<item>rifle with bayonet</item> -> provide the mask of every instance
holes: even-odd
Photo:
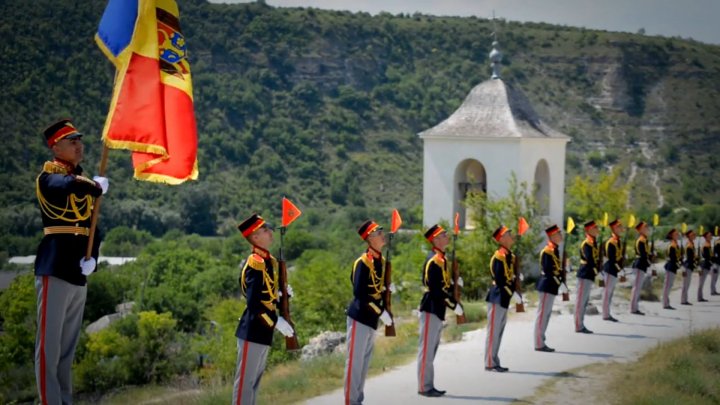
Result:
[[[385,309],[393,320],[393,324],[385,326],[385,336],[390,337],[396,336],[396,333],[394,319],[392,312],[392,275],[391,252],[392,241],[395,234],[399,228],[402,222],[401,218],[397,209],[394,209],[391,220],[391,231],[388,236],[388,246],[385,265],[385,289],[383,294],[383,298],[385,306]]]
[[[458,280],[460,277],[458,260],[456,254],[457,244],[457,240],[459,232],[459,213],[456,213],[454,222],[453,245],[452,253],[451,257],[452,265],[452,272],[454,288],[453,289],[453,297],[457,305],[460,305],[461,297],[461,287],[459,284]],[[456,315],[456,324],[460,325],[466,323],[466,319],[464,313],[461,315]]]
[[[283,197],[282,206],[282,225],[280,228],[280,245],[278,265],[279,266],[280,296],[279,300],[280,314],[292,327],[294,332],[296,330],[290,314],[290,296],[288,292],[288,278],[286,264],[284,258],[283,239],[288,225],[301,215],[301,211],[289,200]],[[300,346],[295,332],[291,337],[285,337],[286,345],[286,350],[291,351],[300,350]]]

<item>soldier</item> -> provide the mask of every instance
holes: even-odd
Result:
[[[609,223],[612,234],[606,243],[605,248],[607,255],[607,260],[604,264],[605,282],[605,289],[603,293],[603,319],[607,321],[618,322],[618,320],[611,315],[610,311],[618,274],[623,269],[622,264],[623,259],[622,254],[622,250],[620,246],[620,235],[624,229],[622,224],[618,218]]]
[[[665,264],[665,277],[663,291],[663,309],[674,310],[675,308],[670,305],[669,295],[672,288],[677,271],[682,265],[682,256],[678,242],[679,232],[673,228],[667,233],[666,237],[670,242],[667,255],[667,261]]]
[[[246,299],[247,305],[239,321],[236,331],[238,353],[233,390],[233,404],[252,404],[256,402],[260,381],[264,370],[269,349],[272,343],[274,329],[288,338],[294,335],[293,328],[282,316],[278,317],[276,308],[279,302],[279,271],[277,259],[271,255],[268,250],[273,241],[273,229],[259,214],[253,214],[238,225],[238,229],[252,246],[252,252],[241,266],[242,270],[239,279],[242,294]],[[288,295],[292,294],[288,285]]]
[[[698,295],[698,302],[708,302],[703,296],[704,285],[708,275],[711,270],[712,264],[712,232],[706,231],[703,235],[704,243],[701,249],[701,255],[702,261],[700,270],[700,274],[697,297]]]
[[[557,225],[552,225],[545,230],[548,240],[547,244],[540,254],[541,275],[536,287],[539,292],[539,302],[535,327],[535,351],[553,352],[556,350],[547,346],[545,342],[546,337],[545,334],[552,311],[554,300],[558,293],[563,271],[559,254],[559,245],[562,241],[562,234]]]
[[[688,238],[688,242],[685,247],[684,257],[685,257],[684,265],[685,267],[682,290],[681,297],[681,305],[692,305],[688,300],[688,292],[691,280],[692,273],[696,267],[698,260],[696,256],[694,243],[695,239],[695,233],[693,230],[689,230],[684,234]]]
[[[82,322],[87,290],[87,277],[95,270],[101,236],[95,235],[91,257],[85,261],[93,205],[96,198],[108,191],[108,178],[96,176],[92,179],[82,176],[83,170],[80,165],[84,155],[82,135],[69,119],[62,119],[45,129],[44,134],[47,145],[52,151],[54,159],[44,163],[42,171],[36,179],[36,193],[41,211],[44,235],[38,247],[34,268],[37,306],[37,329],[35,345],[35,373],[40,402],[44,404],[72,403],[72,381],[71,368]]]
[[[488,292],[486,299],[488,303],[488,321],[485,351],[485,371],[507,372],[509,368],[501,367],[498,354],[507,318],[507,313],[510,301],[515,291],[514,256],[510,249],[515,242],[508,228],[501,226],[493,232],[493,237],[500,245],[489,262],[493,281],[492,285]]]
[[[599,234],[599,230],[594,221],[588,221],[584,226],[586,237],[582,243],[580,248],[581,260],[581,265],[578,270],[577,275],[578,279],[577,286],[577,295],[575,311],[575,331],[578,333],[584,333],[589,334],[593,332],[586,328],[584,324],[584,318],[587,304],[589,299],[590,291],[594,283],[594,279],[598,272],[599,249],[595,240]]]
[[[714,265],[711,276],[711,295],[713,296],[720,295],[717,290],[718,275],[720,271],[720,238],[716,238],[716,241],[713,247],[713,259]]]
[[[636,258],[633,264],[635,278],[631,292],[631,302],[630,309],[632,314],[640,315],[644,315],[646,314],[639,310],[639,304],[640,294],[647,269],[650,267],[650,263],[652,259],[651,254],[649,251],[647,240],[648,232],[648,227],[646,223],[641,221],[634,227],[639,234],[639,235],[635,243]]]
[[[393,321],[391,316],[385,309],[382,293],[385,285],[385,262],[381,250],[385,244],[383,228],[373,221],[368,220],[359,227],[358,233],[363,240],[367,242],[368,248],[354,263],[351,278],[353,289],[353,298],[347,310],[347,359],[345,367],[345,378],[344,393],[346,405],[361,404],[364,398],[364,385],[374,346],[375,333],[380,319],[386,326],[392,325]]]
[[[462,306],[455,301],[452,293],[454,286],[452,276],[445,257],[445,249],[449,243],[449,238],[446,231],[440,225],[434,225],[425,232],[425,237],[432,245],[432,250],[427,257],[423,266],[423,283],[425,291],[420,304],[419,340],[417,361],[418,383],[418,394],[429,397],[438,397],[444,395],[446,391],[435,389],[434,384],[434,370],[433,361],[439,345],[446,309],[450,308],[459,316],[463,314]],[[460,277],[457,284],[462,285]]]

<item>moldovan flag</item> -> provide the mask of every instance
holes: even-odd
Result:
[[[179,13],[175,0],[109,0],[95,37],[97,44],[116,67],[116,76],[110,108],[103,131],[103,139],[107,148],[132,150],[133,165],[136,179],[171,184],[179,184],[189,179],[197,179],[197,131],[193,108],[192,85],[185,40],[179,25]]]

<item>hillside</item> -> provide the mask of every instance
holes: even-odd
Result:
[[[422,192],[422,144],[415,134],[436,124],[456,109],[473,86],[489,77],[490,20],[471,18],[356,13],[271,7],[259,4],[222,5],[192,0],[179,1],[182,28],[189,44],[200,145],[200,181],[174,188],[132,181],[129,153],[112,151],[108,173],[112,184],[104,205],[101,223],[106,229],[125,224],[160,235],[173,228],[207,235],[231,233],[237,220],[253,209],[277,216],[280,196],[289,195],[303,208],[329,213],[342,209],[360,217],[394,206],[414,213],[407,221],[417,223]],[[504,56],[504,78],[521,87],[547,123],[572,137],[568,153],[567,179],[620,165],[628,182],[632,182],[631,203],[637,210],[653,211],[662,199],[666,215],[672,208],[717,205],[720,182],[716,174],[720,144],[720,47],[690,41],[527,23],[501,22],[497,27]],[[49,156],[39,131],[56,117],[71,116],[86,135],[86,171],[95,172],[100,150],[99,136],[110,99],[113,69],[92,40],[105,1],[40,0],[31,2],[8,0],[0,3],[0,31],[3,36],[0,111],[8,138],[0,152],[2,176],[2,238],[9,254],[33,253],[12,237],[35,235],[40,227],[32,184],[42,162]]]

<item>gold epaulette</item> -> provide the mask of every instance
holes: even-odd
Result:
[[[42,171],[46,173],[55,174],[61,174],[65,175],[70,174],[66,167],[50,161],[46,161],[43,166],[43,167]]]
[[[431,261],[438,265],[438,266],[442,268],[444,266],[445,260],[444,258],[440,257],[440,255],[436,254],[431,258]]]
[[[552,247],[546,245],[544,249],[543,248],[543,252],[554,255],[554,248],[550,248]]]
[[[266,267],[264,259],[259,255],[257,254],[252,254],[248,257],[247,262],[247,266],[255,270],[265,270]]]

